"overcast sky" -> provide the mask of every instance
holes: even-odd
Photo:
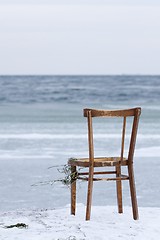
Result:
[[[0,0],[0,74],[160,74],[160,0],[76,0],[14,0]]]

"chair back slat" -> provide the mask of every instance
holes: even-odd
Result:
[[[124,150],[125,134],[126,128],[126,117],[123,118],[123,123],[122,136],[121,149],[121,162],[123,160]]]
[[[92,120],[91,111],[88,111],[88,117],[87,115],[88,121],[88,136],[89,152],[89,157],[91,165],[93,165],[94,159],[94,150],[93,135],[93,129]]]
[[[132,108],[132,109],[116,110],[105,110],[89,109],[84,109],[84,117],[87,117],[89,111],[91,111],[91,116],[94,117],[125,117],[134,116],[136,111],[138,110],[139,113],[141,110],[141,108],[137,108]]]

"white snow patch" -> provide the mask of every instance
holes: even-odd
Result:
[[[76,216],[70,215],[70,207],[68,206],[51,210],[20,210],[8,212],[0,212],[0,239],[4,240],[59,240],[114,240],[121,239],[126,240],[130,239],[135,240],[143,239],[148,240],[155,240],[159,239],[160,233],[159,223],[160,221],[160,208],[139,208],[140,219],[136,221],[132,219],[132,212],[131,207],[124,207],[124,214],[117,214],[117,207],[111,206],[104,207],[100,206],[92,206],[92,212],[91,221],[85,221],[85,209],[84,205],[80,204],[77,207],[77,212]],[[17,224],[18,223],[24,223],[29,226],[27,228],[19,229],[15,227],[13,228],[5,228],[5,226]]]

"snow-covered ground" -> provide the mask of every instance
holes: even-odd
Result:
[[[139,208],[140,219],[136,221],[132,219],[132,214],[131,207],[124,207],[124,214],[117,214],[117,206],[92,206],[92,212],[91,221],[85,221],[85,208],[83,204],[78,204],[76,216],[70,215],[70,209],[69,205],[64,208],[58,208],[51,210],[44,209],[40,210],[21,210],[6,212],[0,212],[0,240],[70,240],[114,240],[118,239],[129,240],[156,240],[160,239],[160,208]],[[5,226],[13,225],[19,223],[25,223],[29,227],[20,229],[16,227],[12,228],[5,228]]]

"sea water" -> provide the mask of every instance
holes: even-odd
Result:
[[[83,116],[83,108],[116,109],[123,108],[142,107],[142,112],[138,132],[135,156],[135,173],[138,202],[140,206],[147,206],[160,207],[160,182],[159,178],[160,164],[160,76],[127,76],[120,76],[0,76],[0,190],[1,194],[0,199],[0,210],[10,210],[20,208],[49,208],[60,207],[70,203],[70,190],[60,182],[53,182],[53,181],[64,177],[61,172],[69,157],[81,157],[88,156],[87,129],[86,119]],[[118,143],[119,136],[112,121],[105,125],[101,121],[95,123],[96,132],[95,136],[96,142],[96,155],[117,155],[120,150]],[[116,198],[115,183],[107,182],[97,182],[94,184],[93,205],[116,205]],[[86,182],[79,182],[77,201],[85,204],[86,200]],[[130,198],[127,181],[123,185],[123,191],[124,205],[130,205]]]

